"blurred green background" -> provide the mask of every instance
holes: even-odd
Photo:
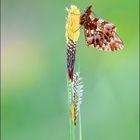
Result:
[[[2,0],[2,14],[1,23],[2,35],[1,62],[2,68],[1,73],[2,79],[1,83],[2,99],[1,107],[2,111],[2,116],[1,120],[2,124],[2,140],[69,140],[69,118],[67,100],[67,80],[66,57],[65,25],[67,14],[65,7],[70,7],[71,3],[79,6],[81,13],[88,5],[92,4],[95,12],[97,16],[107,19],[116,25],[118,34],[120,35],[126,47],[121,51],[114,53],[106,52],[102,52],[92,48],[87,48],[85,44],[83,29],[82,28],[77,48],[77,66],[80,58],[80,67],[81,77],[83,77],[84,89],[83,101],[81,107],[83,140],[138,140],[138,120],[139,116],[138,97],[139,84],[138,63],[139,47],[138,39],[139,33],[138,22],[138,0],[129,1],[125,0],[70,0],[61,1],[57,0]]]

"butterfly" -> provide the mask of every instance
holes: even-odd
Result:
[[[80,26],[82,26],[84,27],[84,31],[86,43],[89,46],[91,46],[99,50],[108,51],[117,51],[123,48],[124,47],[123,42],[117,34],[116,31],[116,26],[108,21],[102,19],[96,16],[92,11],[92,5],[90,5],[80,17]]]

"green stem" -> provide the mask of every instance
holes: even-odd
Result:
[[[68,87],[68,99],[69,109],[69,113],[70,127],[70,140],[75,140],[75,130],[74,123],[71,117],[71,105],[70,101],[71,103],[70,99],[72,99],[72,90],[73,92],[72,87],[72,82],[73,81],[69,80]]]
[[[81,119],[81,113],[79,108],[79,140],[82,140],[82,132]]]
[[[75,140],[75,132],[74,123],[71,118],[70,125],[70,140]]]

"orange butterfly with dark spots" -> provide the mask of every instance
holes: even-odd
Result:
[[[90,5],[80,17],[80,25],[84,27],[85,39],[88,46],[92,46],[97,49],[99,50],[108,51],[117,51],[123,48],[124,46],[122,41],[118,35],[117,36],[116,30],[116,26],[111,23],[107,21],[95,16],[92,11],[92,5]]]

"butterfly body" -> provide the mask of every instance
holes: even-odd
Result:
[[[107,21],[95,16],[92,11],[92,6],[90,5],[80,17],[80,25],[84,27],[84,30],[86,43],[88,46],[92,46],[97,49],[107,51],[116,51],[122,48],[123,48],[123,43],[116,33],[116,29],[115,25]]]

